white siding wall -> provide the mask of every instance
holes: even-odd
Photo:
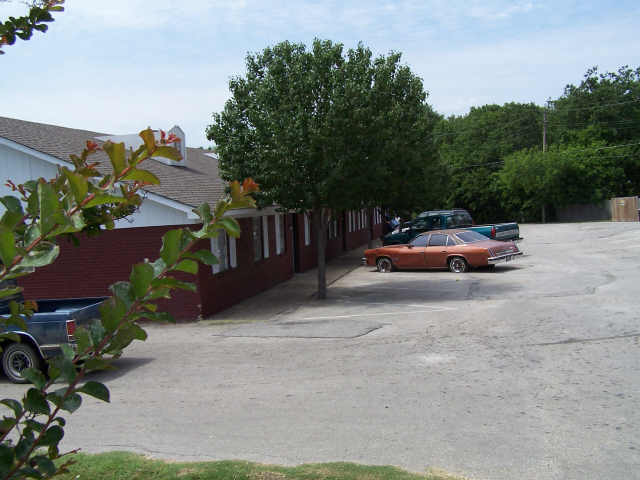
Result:
[[[5,184],[8,178],[17,185],[31,179],[36,179],[41,177],[49,179],[54,177],[57,173],[57,166],[4,145],[0,145],[0,196],[15,195]],[[143,203],[137,213],[131,217],[131,221],[123,220],[116,222],[116,228],[125,228],[170,225],[175,225],[195,223],[194,219],[187,218],[187,213],[159,203],[147,198]],[[4,211],[4,207],[0,203],[0,212]]]
[[[36,179],[42,177],[49,179],[54,177],[57,173],[57,167],[42,160],[30,156],[3,145],[0,145],[0,196],[11,195],[17,195],[9,189],[5,184],[8,179],[12,180],[16,185],[32,179]]]
[[[189,224],[196,223],[196,220],[187,218],[187,213],[175,209],[168,206],[162,205],[148,198],[143,201],[138,211],[128,219],[121,220],[116,222],[116,228],[122,228],[145,227],[151,226],[174,225]]]

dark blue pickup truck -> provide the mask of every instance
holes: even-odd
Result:
[[[61,348],[63,344],[75,345],[74,333],[77,326],[87,325],[94,319],[99,318],[99,307],[105,298],[81,298],[77,299],[47,300],[36,300],[38,311],[29,318],[25,318],[26,330],[16,326],[5,327],[0,325],[0,333],[12,333],[19,336],[20,342],[5,338],[0,338],[2,369],[9,380],[16,383],[24,383],[21,373],[24,369],[31,367],[40,368],[46,360],[61,353]],[[9,313],[8,305],[10,300],[22,301],[21,294],[0,302],[0,315],[5,315]]]
[[[384,246],[409,243],[414,237],[423,232],[433,230],[460,228],[464,228],[475,231],[491,239],[503,241],[517,240],[520,239],[518,224],[514,222],[488,225],[474,225],[472,218],[466,210],[462,209],[454,209],[452,210],[436,210],[423,212],[411,221],[401,225],[392,232],[384,236],[382,240]]]

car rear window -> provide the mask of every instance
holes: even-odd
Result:
[[[489,240],[485,236],[477,232],[473,231],[467,231],[463,232],[459,232],[455,234],[457,238],[466,243],[472,243]]]
[[[444,234],[432,234],[429,240],[429,246],[445,246],[447,243],[448,236]]]

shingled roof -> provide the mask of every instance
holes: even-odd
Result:
[[[160,180],[160,185],[146,187],[145,190],[188,206],[194,207],[206,202],[213,205],[224,196],[225,184],[219,177],[217,160],[208,155],[206,150],[195,148],[187,148],[187,161],[185,166],[171,166],[152,160],[145,161],[140,167],[153,172]],[[68,162],[71,154],[80,154],[85,147],[87,139],[102,144],[95,138],[109,134],[69,128],[9,118],[0,116],[0,136],[26,147]],[[110,161],[104,152],[99,152],[90,158],[102,163],[105,172],[110,170]]]

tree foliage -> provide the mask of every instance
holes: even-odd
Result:
[[[508,103],[502,106],[492,105],[472,108],[466,116],[451,117],[441,122],[436,129],[434,140],[438,146],[442,170],[448,172],[446,181],[448,196],[442,199],[447,205],[434,205],[430,208],[454,207],[467,209],[472,212],[476,221],[493,221],[506,220],[506,213],[500,201],[500,194],[495,183],[494,174],[500,170],[507,156],[522,149],[528,149],[542,144],[542,108],[533,104]]]
[[[164,234],[158,260],[135,263],[128,280],[110,286],[112,294],[100,307],[100,320],[75,332],[77,350],[63,344],[63,355],[50,361],[46,372],[31,368],[22,373],[32,385],[21,400],[7,398],[0,400],[4,414],[0,423],[0,478],[7,480],[21,478],[49,478],[65,470],[72,458],[56,465],[54,461],[74,452],[60,453],[59,444],[64,435],[64,412],[72,413],[81,406],[83,394],[109,402],[109,392],[106,386],[86,378],[89,372],[110,368],[111,360],[118,357],[133,340],[146,340],[146,334],[139,324],[142,319],[161,321],[172,320],[168,313],[158,311],[156,300],[170,298],[173,290],[195,290],[195,284],[177,279],[176,273],[196,275],[199,261],[211,265],[217,261],[208,249],[196,250],[201,241],[215,237],[223,230],[233,236],[239,236],[239,226],[233,218],[222,216],[230,209],[254,206],[250,194],[258,188],[250,179],[242,183],[231,182],[229,198],[220,201],[212,212],[207,203],[194,210],[201,220],[201,227],[193,230],[185,228],[172,230]],[[70,167],[60,167],[56,178],[49,180],[41,178],[21,185],[9,184],[18,195],[0,198],[5,210],[0,220],[0,282],[26,275],[55,261],[59,251],[57,238],[90,228],[113,227],[113,220],[122,208],[139,205],[141,188],[159,182],[152,173],[140,167],[152,156],[180,160],[180,154],[171,145],[175,138],[163,136],[158,144],[151,129],[140,132],[143,143],[137,150],[127,152],[123,143],[105,142],[101,147],[91,141],[79,157],[72,154]],[[10,315],[0,318],[1,327],[13,325],[26,328],[22,317],[31,315],[36,305],[32,302],[18,303],[10,301]],[[102,149],[109,157],[112,173],[100,175],[91,156]],[[14,295],[21,289],[1,288],[0,299]],[[100,216],[83,214],[98,206],[105,207]],[[0,338],[7,337],[15,341],[11,334],[1,334]]]
[[[63,11],[64,0],[42,0],[33,2],[30,7],[28,14],[20,17],[10,17],[4,22],[0,22],[0,54],[5,54],[2,50],[3,45],[14,45],[17,39],[28,40],[32,37],[34,31],[46,32],[49,29],[47,23],[55,21],[51,12],[58,12]]]
[[[549,122],[550,141],[554,143],[578,143],[583,144],[601,140],[610,145],[628,143],[640,138],[640,67],[633,69],[623,65],[615,72],[599,73],[597,66],[588,69],[582,82],[577,86],[570,84],[565,87],[563,95],[551,103]]]
[[[624,169],[618,161],[619,156],[612,157],[602,142],[589,147],[556,145],[551,146],[547,152],[536,149],[521,150],[507,157],[504,166],[495,176],[501,196],[502,204],[508,213],[517,219],[539,220],[543,207],[551,206],[562,207],[572,204],[596,203],[619,193],[620,187],[627,181]]]
[[[422,81],[400,62],[400,54],[394,53],[374,59],[371,51],[362,45],[344,52],[342,45],[328,41],[315,40],[309,49],[303,44],[283,42],[246,57],[246,76],[232,78],[230,85],[232,96],[221,113],[214,113],[212,124],[206,129],[208,138],[216,142],[221,171],[226,179],[238,179],[251,175],[261,184],[263,204],[275,203],[288,210],[312,212],[318,250],[319,297],[324,298],[326,290],[324,278],[324,248],[329,219],[340,211],[383,205],[394,208],[414,203],[425,188],[423,172],[433,145],[425,141],[437,115],[428,107]]]
[[[479,223],[513,220],[540,220],[542,207],[563,206],[573,203],[591,203],[615,196],[637,195],[640,190],[640,70],[622,66],[615,72],[599,73],[597,67],[590,68],[579,85],[567,85],[562,96],[552,102],[545,108],[532,104],[487,105],[471,109],[467,115],[449,118],[439,123],[433,136],[439,155],[441,176],[439,181],[442,203],[428,199],[428,208],[455,207],[468,208]],[[548,153],[542,152],[543,122],[546,111]]]

